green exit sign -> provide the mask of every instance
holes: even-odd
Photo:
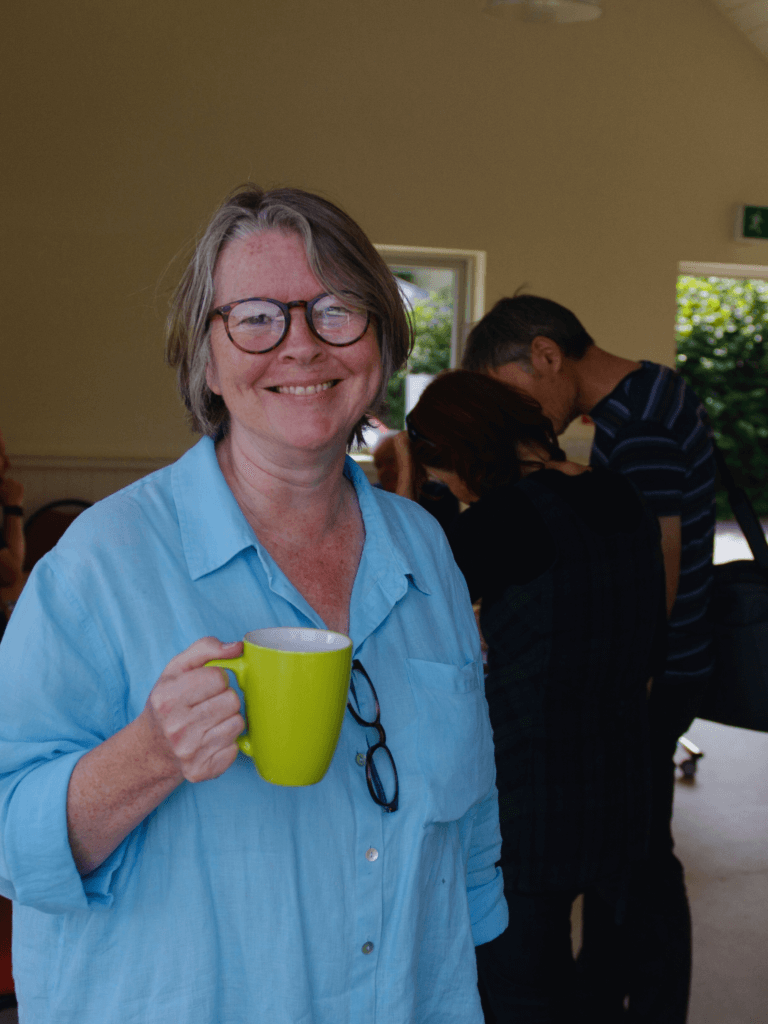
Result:
[[[768,240],[768,207],[750,206],[744,206],[740,207],[737,225],[737,236],[743,239]]]

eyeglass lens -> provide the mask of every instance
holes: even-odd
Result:
[[[246,350],[255,352],[267,350],[277,344],[286,332],[286,312],[276,303],[263,299],[250,299],[235,304],[228,314],[228,328],[230,336],[236,345]],[[366,330],[368,319],[366,311],[345,303],[333,295],[323,295],[306,308],[312,328],[321,339],[331,345],[344,345],[358,339]]]
[[[368,765],[369,786],[375,792],[378,803],[390,810],[397,809],[398,782],[396,769],[392,755],[387,746],[377,744],[369,750]]]
[[[397,771],[393,756],[386,744],[386,735],[382,725],[377,695],[370,678],[360,662],[356,660],[352,667],[351,691],[358,710],[349,702],[348,707],[358,724],[377,730],[379,741],[369,745],[366,757],[366,774],[369,789],[374,800],[388,811],[395,811],[398,805],[399,789]]]

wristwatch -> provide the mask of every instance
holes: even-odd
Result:
[[[18,505],[3,505],[3,514],[7,515],[24,516],[24,511],[22,506]]]

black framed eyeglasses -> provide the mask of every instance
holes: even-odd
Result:
[[[373,696],[375,716],[373,721],[368,721],[362,717],[349,701],[347,706],[356,722],[367,728],[376,728],[379,738],[378,742],[368,746],[365,761],[367,785],[372,799],[387,812],[393,812],[398,809],[399,793],[399,784],[397,770],[393,756],[386,744],[386,734],[381,722],[380,707],[376,691],[368,674],[360,661],[355,659],[352,664],[352,675],[350,687],[354,701],[360,706],[356,684],[365,678]],[[387,799],[388,794],[392,794],[391,799]]]
[[[405,423],[408,436],[411,442],[425,444],[433,448],[439,447],[421,432],[414,424],[411,418],[411,414],[409,412],[405,418]]]
[[[228,337],[237,348],[249,354],[261,354],[272,350],[282,343],[290,328],[292,308],[303,307],[307,325],[314,336],[328,345],[342,347],[353,344],[365,335],[370,321],[370,313],[353,302],[324,292],[310,300],[298,300],[287,303],[274,299],[255,297],[237,300],[213,309],[209,315],[209,322],[216,316],[221,316]]]

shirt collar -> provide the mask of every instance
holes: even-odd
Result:
[[[182,543],[191,579],[196,580],[221,567],[246,548],[252,547],[262,554],[261,546],[235,499],[220,469],[212,438],[204,437],[172,466],[173,493],[178,515]],[[376,585],[391,592],[392,597],[401,596],[404,577],[426,595],[430,592],[425,576],[415,561],[414,549],[398,526],[400,519],[383,515],[379,496],[375,495],[362,470],[347,456],[344,471],[355,488],[366,531],[364,562],[373,569]]]
[[[402,517],[386,516],[383,511],[382,497],[385,492],[374,490],[358,465],[348,455],[345,465],[345,473],[355,488],[366,531],[364,558],[401,579],[405,577],[424,594],[430,593],[425,574],[415,560],[414,540],[406,538]],[[387,496],[384,501],[393,500]]]
[[[218,463],[213,440],[208,437],[204,437],[173,465],[173,493],[178,515],[182,543],[191,579],[196,580],[222,566],[247,547],[256,547],[256,538],[225,480]]]

